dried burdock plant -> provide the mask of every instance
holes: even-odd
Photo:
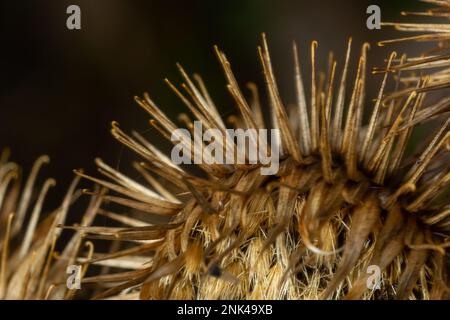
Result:
[[[0,299],[71,299],[77,290],[69,290],[66,285],[67,273],[67,265],[76,264],[79,248],[83,244],[81,234],[77,233],[72,238],[63,241],[61,252],[57,252],[56,246],[62,231],[58,226],[64,223],[70,206],[79,197],[80,193],[76,188],[80,178],[75,177],[60,207],[50,212],[44,209],[46,196],[50,188],[55,185],[55,180],[51,178],[45,180],[42,186],[36,187],[38,175],[43,165],[49,163],[49,157],[45,155],[38,158],[35,162],[24,185],[23,183],[22,170],[16,163],[8,161],[10,151],[4,150],[0,158]],[[83,216],[82,225],[89,225],[93,221],[101,202],[101,196],[95,196],[91,201]],[[93,250],[92,243],[87,243],[92,255]],[[86,266],[81,273],[86,272]]]
[[[350,40],[343,70],[336,86],[336,61],[331,61],[326,78],[317,74],[315,59],[317,42],[311,44],[312,73],[310,100],[307,104],[296,48],[294,44],[294,70],[298,99],[296,107],[286,109],[279,95],[265,37],[259,51],[272,109],[273,121],[281,133],[279,140],[283,153],[279,174],[264,177],[256,165],[199,165],[208,178],[196,177],[179,167],[137,133],[130,137],[114,122],[112,132],[115,138],[144,158],[146,162],[134,164],[152,188],[146,187],[124,176],[98,159],[99,169],[111,182],[79,174],[119,194],[104,196],[106,200],[146,214],[144,219],[103,211],[104,215],[123,224],[123,227],[77,227],[87,238],[132,242],[132,247],[125,246],[112,253],[100,255],[91,262],[120,258],[114,267],[134,270],[84,278],[83,283],[113,283],[112,288],[99,292],[94,298],[109,297],[155,299],[171,298],[194,299],[301,299],[334,298],[443,298],[448,294],[446,253],[449,246],[450,214],[447,187],[450,178],[448,157],[449,145],[448,116],[424,148],[408,157],[404,155],[413,128],[418,124],[416,118],[434,107],[424,103],[430,78],[419,78],[406,94],[400,89],[386,98],[384,91],[390,72],[385,72],[367,125],[363,125],[368,44],[363,45],[350,97],[346,97],[351,46]],[[188,97],[168,83],[204,127],[225,130],[225,126],[201,79],[195,75],[196,85],[179,65]],[[245,128],[260,128],[264,125],[256,87],[251,83],[252,100],[249,104],[237,84],[226,55],[215,48],[228,82],[227,86],[242,116],[237,122]],[[143,98],[136,101],[155,118],[150,123],[168,138],[177,127],[156,105],[146,93]],[[381,268],[383,282],[380,290],[367,289],[368,267],[373,265]],[[385,69],[390,70],[396,57],[393,52]],[[194,152],[201,152],[202,146],[193,145]],[[145,264],[130,266],[135,261],[145,261]],[[188,128],[194,125],[184,116]],[[160,176],[159,181],[150,172]]]
[[[377,98],[372,102],[365,96],[368,83],[367,57],[368,43],[362,46],[355,77],[351,76],[351,39],[340,73],[332,54],[325,72],[319,72],[316,63],[317,41],[311,44],[310,92],[305,89],[296,44],[293,45],[293,74],[297,96],[296,104],[286,107],[280,96],[265,35],[258,51],[270,104],[271,124],[266,125],[256,84],[248,84],[251,100],[245,97],[224,53],[216,47],[215,51],[224,71],[228,89],[240,113],[232,122],[242,128],[279,128],[280,136],[269,143],[279,145],[282,152],[279,173],[269,176],[261,175],[260,165],[198,164],[204,175],[196,175],[178,166],[138,133],[128,135],[114,121],[111,132],[116,139],[142,157],[144,161],[133,165],[149,185],[143,185],[127,177],[98,159],[99,170],[107,179],[99,179],[77,171],[78,175],[91,180],[111,191],[103,200],[129,209],[127,215],[101,209],[98,213],[121,225],[115,227],[73,226],[88,239],[113,241],[113,249],[108,253],[99,253],[85,263],[109,262],[117,271],[86,277],[81,283],[95,285],[93,298],[144,299],[436,299],[448,298],[450,291],[448,283],[450,220],[449,184],[450,180],[450,143],[448,98],[437,101],[428,98],[429,93],[448,85],[448,56],[438,53],[445,48],[447,25],[396,25],[400,29],[433,32],[432,36],[415,37],[416,40],[432,39],[440,42],[436,55],[417,58],[399,57],[392,52],[384,67],[375,71],[382,74]],[[205,129],[213,128],[225,133],[226,127],[201,78],[197,74],[192,77],[179,64],[183,92],[167,80],[167,83]],[[151,125],[169,140],[177,125],[168,118],[148,94],[136,102],[152,116]],[[435,132],[421,137],[422,143],[412,152],[408,151],[414,128],[430,119],[440,123]],[[427,1],[439,5],[429,15],[447,16],[450,1]],[[381,270],[381,285],[379,289],[369,286],[371,266]],[[418,70],[438,66],[444,70],[422,76]],[[192,131],[194,124],[186,114],[179,119]],[[202,152],[203,145],[191,143],[193,154]]]

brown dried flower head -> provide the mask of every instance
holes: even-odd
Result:
[[[71,204],[78,199],[81,193],[75,189],[80,179],[75,177],[60,206],[55,210],[49,212],[45,207],[45,199],[50,188],[55,185],[55,180],[51,178],[45,180],[42,186],[37,188],[39,172],[43,166],[49,162],[49,157],[45,155],[38,158],[35,162],[24,185],[22,179],[22,170],[16,163],[9,161],[9,150],[5,149],[0,157],[0,275],[0,299],[71,299],[77,290],[69,290],[66,284],[67,275],[66,270],[67,265],[76,264],[78,253],[83,241],[81,234],[77,233],[72,237],[61,242],[62,251],[57,253],[56,246],[62,231],[58,226],[65,222]],[[82,225],[91,225],[101,201],[101,197],[93,197],[83,216]],[[93,252],[92,243],[86,241],[91,257]],[[85,267],[81,274],[87,271]]]
[[[436,40],[436,49],[419,57],[398,56],[394,51],[386,61],[386,66],[374,70],[380,83],[376,99],[370,100],[366,95],[369,73],[367,65],[368,43],[362,46],[357,61],[355,74],[351,74],[352,42],[350,38],[344,61],[339,65],[331,53],[328,65],[321,71],[316,62],[318,43],[312,42],[310,48],[311,73],[306,88],[295,42],[293,46],[293,74],[297,99],[293,105],[286,105],[280,95],[265,34],[258,52],[270,106],[270,124],[266,123],[258,87],[248,83],[250,98],[241,89],[227,57],[219,48],[214,47],[226,79],[226,86],[240,114],[229,121],[233,126],[246,129],[277,128],[281,135],[269,143],[278,145],[281,151],[280,170],[274,175],[261,175],[261,164],[197,164],[203,174],[195,174],[188,168],[179,166],[138,133],[127,134],[113,121],[111,132],[115,138],[142,158],[142,162],[132,164],[147,185],[127,177],[101,160],[95,160],[105,180],[76,171],[78,176],[88,178],[105,189],[93,191],[94,199],[85,223],[66,228],[76,230],[76,247],[69,246],[67,257],[85,266],[97,264],[113,267],[110,271],[103,269],[82,279],[83,287],[91,287],[92,298],[149,299],[444,299],[449,297],[450,204],[449,200],[450,164],[449,100],[443,93],[449,82],[448,24],[412,24],[394,23],[395,27],[404,31],[425,32],[419,36],[384,42],[380,44],[407,40]],[[193,119],[202,123],[204,130],[214,128],[224,133],[227,128],[202,79],[197,75],[191,76],[178,64],[183,81],[180,88],[165,80],[192,115],[182,114],[180,120],[188,130],[194,130]],[[147,93],[135,100],[152,118],[149,123],[168,140],[178,126],[163,113]],[[83,238],[96,242],[111,242],[111,250],[75,258]],[[415,150],[411,151],[413,129],[429,121],[437,124],[435,132],[424,135]],[[449,18],[450,0],[426,0],[437,7],[419,15]],[[380,269],[382,281],[379,288],[369,286],[371,266]],[[112,223],[91,227],[95,214],[105,217]],[[192,143],[192,154],[201,153],[204,145]],[[70,199],[66,201],[58,213],[63,216]],[[237,145],[222,143],[223,148],[230,147],[236,151]],[[9,221],[5,238],[14,229]],[[53,241],[46,236],[46,252]],[[127,208],[127,215],[117,211]]]
[[[112,181],[106,181],[79,173],[118,194],[104,196],[105,200],[148,214],[143,219],[110,212],[104,214],[121,223],[122,227],[95,227],[79,228],[89,238],[134,242],[134,246],[102,255],[101,259],[122,257],[126,260],[140,259],[147,262],[134,270],[85,278],[85,282],[111,282],[114,286],[97,294],[96,298],[109,297],[155,299],[306,299],[329,298],[443,298],[448,294],[447,277],[447,255],[450,215],[447,187],[449,180],[449,117],[445,116],[437,131],[429,136],[426,144],[408,157],[405,153],[412,131],[418,124],[438,116],[436,104],[428,104],[426,97],[436,81],[433,76],[416,76],[405,84],[404,77],[410,72],[392,72],[403,70],[408,60],[391,54],[384,69],[378,96],[372,105],[365,100],[368,44],[362,46],[355,78],[350,81],[349,70],[351,50],[350,39],[344,66],[337,80],[337,63],[331,58],[326,75],[316,72],[316,41],[311,44],[311,91],[307,99],[296,48],[294,43],[294,75],[297,92],[296,106],[286,108],[279,94],[265,35],[258,49],[271,106],[272,126],[281,130],[279,143],[283,152],[278,175],[263,176],[256,165],[199,165],[207,178],[198,177],[179,167],[136,132],[131,137],[113,123],[112,133],[116,139],[140,155],[145,161],[134,165],[151,186],[146,187],[124,176],[98,159],[99,171]],[[199,76],[189,77],[182,67],[178,66],[184,80],[183,93],[167,80],[169,85],[205,128],[227,129]],[[223,52],[216,48],[216,52],[225,74],[228,89],[241,115],[233,122],[243,128],[266,128],[255,84],[248,85],[252,96],[249,102],[238,85],[229,61]],[[154,119],[150,123],[168,139],[177,127],[157,106],[149,95],[135,99]],[[380,267],[383,281],[379,291],[367,288],[368,267],[373,265]],[[387,82],[394,80],[397,90],[389,94],[384,93]],[[181,118],[189,129],[193,124],[186,114]],[[369,121],[364,123],[365,108],[369,110]],[[193,144],[194,154],[203,147]]]

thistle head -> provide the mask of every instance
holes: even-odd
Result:
[[[66,285],[67,273],[67,266],[77,264],[82,257],[78,257],[80,248],[83,243],[81,233],[60,240],[62,231],[59,225],[64,224],[70,207],[79,198],[80,192],[76,188],[80,178],[76,176],[69,188],[61,204],[57,209],[49,210],[46,201],[47,194],[55,184],[55,180],[51,178],[46,179],[42,184],[38,176],[41,168],[51,160],[45,154],[36,160],[27,178],[23,177],[22,168],[17,164],[9,160],[9,150],[4,150],[0,157],[0,299],[71,299],[77,291],[69,289]],[[82,225],[90,225],[101,202],[101,197],[94,197],[83,216]],[[92,243],[87,243],[91,258],[93,251]],[[85,266],[82,274],[87,271]]]
[[[102,214],[122,225],[114,228],[80,228],[88,238],[120,241],[122,249],[103,255],[103,259],[122,257],[124,261],[142,260],[147,262],[134,270],[85,278],[85,282],[112,282],[117,284],[105,291],[99,290],[96,298],[111,296],[151,299],[306,299],[329,298],[443,298],[447,293],[446,272],[450,214],[447,185],[450,180],[448,156],[449,142],[448,117],[444,117],[437,131],[423,138],[428,143],[409,155],[407,149],[413,129],[434,114],[435,105],[426,99],[433,77],[420,77],[406,84],[403,77],[393,72],[402,61],[392,52],[383,68],[377,97],[372,101],[365,95],[367,83],[367,43],[362,46],[358,57],[356,74],[350,75],[351,39],[348,44],[347,54],[340,70],[333,58],[323,73],[316,66],[317,42],[310,45],[311,62],[310,91],[306,92],[297,46],[293,45],[293,74],[297,97],[295,104],[286,106],[280,95],[265,35],[258,50],[269,101],[271,121],[267,124],[255,84],[248,84],[250,99],[242,90],[225,54],[216,47],[216,53],[225,75],[227,87],[239,112],[232,124],[244,129],[277,128],[281,135],[271,141],[281,151],[279,172],[272,175],[261,175],[262,163],[242,164],[201,163],[197,165],[205,174],[200,176],[173,164],[170,158],[137,133],[129,135],[113,122],[112,134],[119,141],[140,155],[143,161],[133,165],[148,185],[144,185],[128,178],[99,159],[97,165],[107,181],[79,173],[114,192],[103,199],[133,210],[130,217],[102,209]],[[212,128],[224,133],[227,127],[200,76],[191,76],[178,65],[183,81],[180,89],[167,80],[169,86],[206,130]],[[153,118],[149,123],[169,140],[177,125],[165,115],[147,93],[136,102]],[[382,282],[376,290],[368,285],[370,266],[380,269]],[[193,154],[202,153],[205,144],[189,141]],[[194,127],[192,120],[185,114],[182,119],[188,131]],[[229,147],[236,151],[236,144],[223,142],[222,149]],[[396,87],[392,92],[385,92],[388,85]]]

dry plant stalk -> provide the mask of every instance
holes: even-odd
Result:
[[[94,190],[92,204],[86,215],[88,221],[79,226],[63,227],[79,231],[67,250],[67,258],[84,265],[97,264],[113,267],[114,272],[103,272],[82,278],[82,285],[90,288],[94,299],[443,299],[449,298],[450,204],[449,200],[450,164],[449,99],[440,95],[450,82],[447,39],[450,29],[449,24],[390,24],[403,31],[425,32],[424,35],[384,42],[432,40],[438,44],[436,49],[418,58],[390,54],[385,67],[373,71],[382,74],[378,96],[371,104],[366,97],[368,43],[361,47],[354,78],[350,74],[352,40],[348,42],[347,53],[340,72],[332,54],[324,72],[319,71],[316,61],[318,42],[311,42],[311,59],[310,92],[306,93],[296,43],[292,46],[297,103],[286,107],[280,96],[265,35],[258,50],[271,109],[272,123],[266,126],[256,84],[247,84],[251,96],[248,100],[239,86],[227,56],[216,46],[215,51],[224,71],[228,89],[240,113],[231,123],[242,128],[279,128],[282,136],[270,143],[278,143],[283,154],[278,175],[262,176],[258,165],[199,164],[204,176],[195,175],[172,163],[171,159],[136,132],[129,135],[113,122],[111,132],[118,141],[141,156],[143,161],[132,164],[148,185],[132,180],[100,160],[96,160],[99,170],[107,179],[97,178],[76,170],[77,175],[90,180],[111,192],[106,195]],[[197,74],[192,77],[178,64],[183,81],[180,89],[166,79],[169,86],[204,127],[225,131],[226,126],[202,79]],[[144,94],[137,102],[152,118],[149,123],[170,141],[170,135],[178,126],[167,117],[148,95]],[[414,128],[428,121],[440,123],[435,133],[422,137],[423,143],[412,153],[407,151]],[[110,252],[76,257],[82,238],[92,241],[111,241]],[[45,233],[41,251],[50,252],[56,221],[62,223],[72,192],[53,216],[50,231]],[[416,14],[450,18],[450,0],[426,0],[437,8]],[[381,268],[383,281],[378,291],[367,288],[368,267],[373,265]],[[92,218],[96,213],[111,220],[116,226],[92,226]],[[128,209],[129,215],[99,208],[101,201]],[[2,289],[5,295],[5,278],[10,279],[4,265],[9,266],[9,258],[2,258]],[[179,118],[191,130],[194,123],[186,113]],[[8,221],[5,236],[15,230]],[[193,144],[194,152],[201,152],[201,146]],[[1,209],[3,218],[12,210]],[[395,84],[395,90],[388,93],[389,84]],[[7,177],[2,175],[0,189]],[[43,289],[50,282],[45,278]]]

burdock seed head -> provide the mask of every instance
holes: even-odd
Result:
[[[57,251],[56,247],[62,231],[59,226],[64,223],[71,204],[80,196],[76,188],[80,178],[76,176],[69,188],[60,206],[55,210],[49,212],[45,205],[45,199],[50,188],[55,185],[55,180],[51,178],[45,180],[43,184],[37,187],[37,179],[42,166],[49,162],[49,156],[43,155],[36,160],[24,184],[22,170],[16,163],[9,161],[9,150],[4,150],[0,157],[0,299],[68,299],[74,296],[76,290],[70,290],[66,284],[67,274],[67,265],[77,264],[81,257],[77,257],[82,241],[81,233],[78,233],[60,243],[61,251]],[[101,201],[101,197],[94,196],[83,216],[82,225],[91,225]],[[92,243],[87,242],[91,258],[93,251]],[[81,276],[86,270],[85,266],[81,271]]]
[[[269,143],[278,145],[282,151],[278,174],[262,176],[259,164],[198,164],[204,176],[195,175],[177,165],[139,134],[128,135],[114,121],[112,135],[123,144],[140,155],[144,161],[133,165],[149,185],[145,186],[125,176],[98,159],[97,164],[107,181],[79,173],[111,191],[104,200],[130,209],[131,214],[125,215],[101,209],[99,213],[118,223],[120,227],[76,227],[88,238],[113,241],[114,246],[110,253],[100,254],[92,262],[113,259],[112,266],[125,270],[86,277],[83,283],[96,283],[94,298],[191,299],[317,299],[321,298],[410,299],[441,299],[449,296],[448,280],[450,221],[449,183],[450,179],[450,143],[448,98],[429,99],[430,92],[447,87],[449,81],[447,55],[436,55],[417,58],[400,57],[393,53],[388,57],[385,67],[376,70],[381,76],[378,95],[373,102],[366,97],[368,43],[362,46],[357,63],[356,75],[350,75],[352,41],[348,42],[347,54],[340,70],[332,57],[325,72],[319,72],[316,63],[317,42],[311,42],[311,59],[310,92],[306,93],[296,45],[293,46],[293,70],[297,99],[293,107],[286,107],[279,93],[265,35],[258,52],[268,95],[272,119],[270,125],[265,124],[257,88],[253,83],[249,85],[251,99],[247,99],[240,87],[228,59],[220,49],[214,48],[227,80],[226,86],[241,116],[233,122],[243,128],[279,128],[280,136]],[[214,128],[224,133],[226,127],[200,76],[190,77],[182,67],[178,66],[184,82],[181,86],[184,91],[167,82],[205,129]],[[137,103],[152,116],[151,125],[169,139],[178,126],[167,117],[148,95],[136,98]],[[436,130],[421,137],[422,142],[416,150],[409,151],[413,129],[429,119],[439,123]],[[448,25],[410,25],[396,24],[398,28],[432,32],[432,39],[445,43]],[[429,14],[448,16],[449,1],[433,1],[441,7]],[[438,65],[443,71],[422,75],[416,71]],[[193,122],[185,114],[182,119],[189,130],[193,128]],[[194,153],[202,151],[203,146],[192,143]],[[381,273],[373,286],[373,270]],[[392,83],[396,89],[387,92]]]

